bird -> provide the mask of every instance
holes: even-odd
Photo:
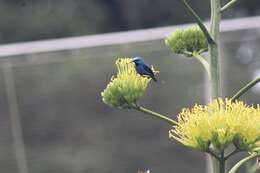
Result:
[[[151,69],[144,61],[142,57],[136,57],[134,58],[133,58],[132,62],[134,62],[136,71],[137,71],[137,73],[143,76],[143,75],[151,77],[156,83],[157,79],[155,77],[154,73]]]

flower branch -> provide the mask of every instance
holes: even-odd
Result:
[[[135,105],[133,105],[132,108],[138,111],[145,113],[154,117],[158,119],[162,120],[166,122],[172,126],[172,125],[176,125],[177,123],[177,122],[167,116],[161,114],[150,110],[141,106]]]
[[[239,0],[232,0],[229,2],[221,8],[220,12],[223,13],[225,11],[237,2]]]
[[[202,56],[200,52],[193,52],[186,51],[182,52],[188,57],[192,56],[193,57],[197,59],[202,65],[206,71],[209,77],[210,77],[210,69],[208,61],[205,59],[206,58]],[[202,53],[204,51],[203,49]]]
[[[184,5],[190,14],[194,19],[195,21],[201,29],[207,39],[207,40],[209,44],[213,44],[215,43],[211,36],[209,32],[203,23],[201,19],[192,8],[187,2],[186,0],[181,0],[181,1]]]
[[[198,61],[202,64],[206,71],[209,77],[210,77],[210,69],[209,64],[207,60],[205,60],[205,58],[198,53],[197,52],[193,52],[192,55],[194,57],[198,60],[200,60]]]
[[[216,158],[214,159],[220,160],[220,157],[215,153],[211,150],[210,149],[206,151],[207,153],[214,157]]]
[[[235,101],[236,100],[244,94],[250,89],[254,86],[259,82],[260,82],[260,77],[257,78],[250,82],[237,92],[231,99],[233,101]]]
[[[236,148],[235,150],[230,153],[226,156],[223,158],[226,160],[235,154],[241,151],[239,148]]]
[[[249,161],[260,156],[260,151],[259,153],[255,153],[239,161],[229,172],[230,173],[236,173],[241,166],[242,166]]]
[[[219,167],[221,168],[219,168],[221,173],[225,173],[225,162],[224,151],[225,150],[221,151],[219,163]]]

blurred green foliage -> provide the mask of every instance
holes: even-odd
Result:
[[[5,43],[54,38],[83,35],[118,31],[136,29],[178,24],[192,22],[192,19],[186,13],[179,0],[166,0],[162,1],[156,0],[72,0],[61,0],[57,1],[49,0],[0,0],[0,43]],[[260,13],[260,7],[259,0],[241,0],[233,9],[224,14],[224,18],[233,17],[239,17],[243,16],[256,15]],[[189,1],[194,8],[202,17],[206,21],[209,17],[209,4],[209,0],[198,0],[194,1]]]

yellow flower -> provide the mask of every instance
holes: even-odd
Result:
[[[135,69],[134,64],[132,61],[132,58],[119,58],[116,62],[117,69],[117,73],[116,77],[112,77],[111,82],[108,84],[106,89],[101,93],[103,102],[110,106],[122,108],[130,108],[132,104],[136,104],[136,103],[144,93],[151,79],[145,76],[142,76],[137,73]]]
[[[195,148],[206,152],[211,144],[217,149],[221,150],[225,149],[228,145],[232,143],[240,149],[242,150],[251,151],[259,145],[260,141],[260,108],[258,104],[256,108],[249,106],[240,101],[231,102],[231,100],[225,99],[226,100],[220,99],[214,101],[208,105],[204,106],[200,105],[196,105],[190,110],[186,108],[178,115],[178,123],[169,133],[170,137],[173,138],[187,146]]]

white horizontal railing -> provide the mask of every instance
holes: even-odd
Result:
[[[166,27],[162,27],[149,29],[145,29],[132,31],[103,34],[92,35],[66,38],[54,39],[39,41],[35,41],[19,43],[14,43],[10,44],[0,45],[0,57],[29,54],[56,51],[77,49],[82,48],[102,46],[122,44],[155,40],[162,39],[168,34],[173,31],[177,28],[182,28],[192,25],[190,24],[186,24],[182,25],[172,26]],[[260,17],[250,17],[246,18],[241,18],[237,19],[223,20],[221,26],[221,31],[224,32],[252,29],[260,28]]]

